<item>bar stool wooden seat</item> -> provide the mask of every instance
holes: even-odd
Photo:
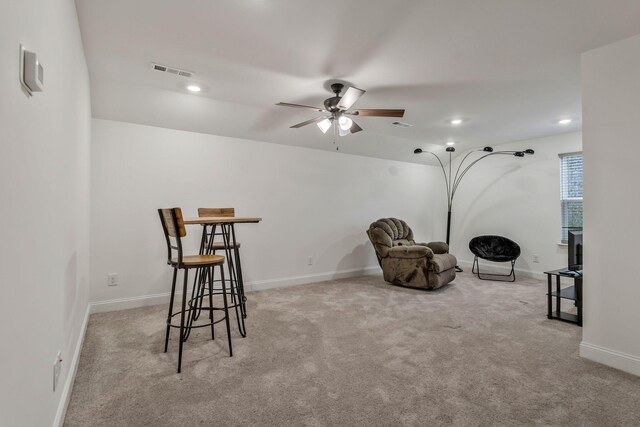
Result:
[[[232,350],[229,316],[226,287],[223,266],[225,262],[225,256],[211,254],[183,255],[182,240],[186,235],[181,208],[158,209],[167,245],[167,264],[173,268],[173,277],[167,321],[164,352],[167,352],[171,327],[180,329],[178,364],[177,373],[181,372],[183,345],[187,338],[189,333],[192,328],[211,326],[212,340],[214,336],[214,324],[225,320],[227,333],[230,357],[233,355]],[[193,294],[187,308],[187,290],[188,274],[190,269],[197,269],[197,273],[209,278],[213,283],[215,267],[219,267],[223,301],[223,308],[216,308],[213,304],[213,292]],[[197,309],[199,311],[204,310],[209,312],[209,323],[194,326],[191,314],[196,309],[193,303],[198,299],[202,299],[208,296],[209,306],[202,306],[202,302]],[[184,277],[182,294],[181,311],[173,313],[177,275],[178,270],[184,270]],[[213,313],[216,310],[224,311],[224,318],[214,321]],[[180,315],[180,326],[173,324],[171,319]],[[172,255],[175,249],[177,256]]]

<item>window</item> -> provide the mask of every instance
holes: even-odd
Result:
[[[568,239],[568,231],[577,229],[581,231],[583,224],[583,160],[582,153],[560,154],[561,200],[561,243],[567,243]]]

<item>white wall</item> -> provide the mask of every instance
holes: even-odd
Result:
[[[640,181],[640,170],[638,162],[640,152],[640,35],[587,53],[583,55],[583,100],[585,191],[585,230],[584,329],[580,355],[640,375],[640,334],[637,329],[640,324],[640,289],[636,267],[640,237],[638,218],[640,207],[637,185]]]
[[[371,222],[381,217],[398,216],[411,224],[420,238],[430,239],[444,228],[442,212],[434,207],[437,200],[444,201],[440,188],[431,184],[439,172],[434,167],[288,146],[111,121],[94,119],[92,142],[91,300],[100,301],[167,293],[170,288],[170,270],[165,263],[166,249],[157,211],[161,207],[181,206],[185,216],[197,216],[197,207],[235,207],[237,216],[262,216],[261,224],[237,225],[238,240],[242,242],[243,273],[249,289],[253,289],[329,279],[338,273],[355,274],[377,270],[377,262],[365,232]],[[192,226],[186,231],[196,238],[186,247],[196,252],[200,227]],[[108,273],[117,273],[120,284],[115,287],[107,287]],[[314,256],[314,265],[307,266],[307,256]]]
[[[493,234],[506,236],[520,245],[522,253],[516,264],[516,271],[541,278],[544,271],[565,267],[567,263],[567,247],[559,245],[561,228],[560,199],[559,154],[580,151],[582,146],[582,133],[568,133],[542,138],[515,142],[493,146],[495,151],[534,148],[535,154],[520,158],[509,156],[493,156],[482,160],[472,167],[461,182],[453,202],[451,249],[459,258],[460,264],[469,268],[474,257],[468,248],[469,241],[475,236]],[[482,262],[488,271],[499,271],[507,264]],[[539,255],[539,263],[533,263],[533,254]],[[467,159],[478,158],[481,153],[474,154]],[[453,164],[457,167],[459,163],[454,160]]]
[[[0,16],[0,143],[3,151],[0,157],[0,223],[3,227],[0,251],[0,325],[2,373],[0,381],[0,426],[47,426],[53,424],[57,412],[60,417],[65,403],[63,390],[69,391],[69,371],[82,330],[88,303],[89,260],[88,256],[90,107],[88,77],[74,3],[70,0],[3,1]],[[19,43],[36,52],[45,70],[44,91],[30,98],[23,92],[19,80]],[[62,349],[63,369],[56,392],[52,391],[53,364],[58,351]]]

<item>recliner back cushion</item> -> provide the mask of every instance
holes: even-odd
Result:
[[[413,240],[413,233],[411,229],[405,221],[395,218],[383,218],[371,224],[370,228],[372,227],[381,228],[390,236],[392,240],[405,239],[409,240]]]
[[[371,224],[368,231],[369,236],[379,257],[383,258],[388,255],[388,251],[391,247],[400,245],[405,246],[410,246],[415,244],[412,231],[405,221],[395,218],[383,218]]]

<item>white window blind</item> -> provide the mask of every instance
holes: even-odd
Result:
[[[583,225],[583,160],[582,153],[560,154],[561,200],[561,241],[565,244],[568,240],[568,230],[581,230]]]

